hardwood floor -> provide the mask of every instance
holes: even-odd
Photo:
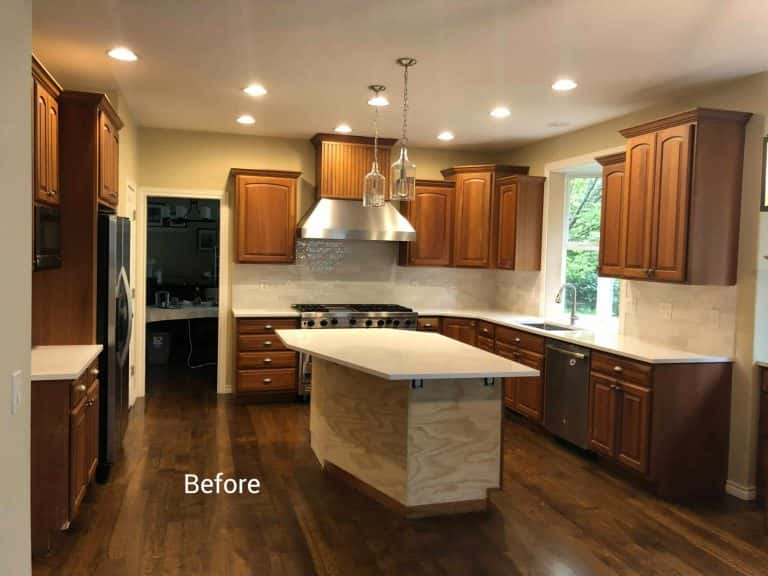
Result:
[[[35,575],[323,575],[353,576],[372,574],[423,575],[529,575],[676,574],[751,575],[768,574],[768,540],[759,508],[731,499],[723,503],[693,508],[668,504],[608,472],[590,460],[511,417],[504,420],[504,489],[493,494],[491,510],[485,514],[407,521],[323,474],[308,445],[308,406],[299,404],[245,406],[216,396],[211,373],[186,373],[185,378],[168,374],[152,384],[152,394],[133,408],[125,441],[125,458],[114,468],[111,483],[90,490],[80,514],[51,557],[34,561]],[[263,489],[261,495],[183,495],[184,472],[212,477],[220,470],[227,477],[260,478]]]

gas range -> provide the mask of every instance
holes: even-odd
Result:
[[[293,304],[293,308],[301,313],[301,328],[310,329],[335,328],[380,328],[415,329],[417,325],[417,314],[412,309],[397,305],[387,304]]]

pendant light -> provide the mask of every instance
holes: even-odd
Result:
[[[364,185],[362,199],[363,207],[380,207],[384,206],[385,202],[386,180],[379,170],[378,157],[378,141],[379,133],[378,126],[379,110],[386,98],[380,94],[386,89],[383,85],[372,85],[368,88],[375,94],[368,103],[374,102],[375,113],[374,120],[374,156],[371,170],[364,178]]]
[[[411,201],[415,199],[415,170],[416,166],[408,159],[407,140],[408,87],[408,68],[416,64],[416,60],[412,58],[399,58],[395,62],[403,68],[404,76],[403,101],[402,132],[400,144],[400,154],[398,159],[392,164],[391,171],[391,187],[390,200],[396,200]]]

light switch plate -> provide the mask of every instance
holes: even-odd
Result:
[[[12,396],[11,401],[11,415],[16,414],[20,407],[23,399],[22,393],[23,387],[22,373],[21,370],[16,370],[10,375],[11,385],[11,392]]]

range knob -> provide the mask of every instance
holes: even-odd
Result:
[[[377,324],[379,327],[384,326],[385,323],[384,320],[378,320]]]
[[[315,325],[315,321],[313,320],[309,320],[308,319],[307,324],[309,327],[313,327]]]
[[[387,318],[386,320],[386,324],[388,325],[392,324],[392,320],[391,318]]]
[[[366,319],[365,325],[369,327],[370,326],[372,325],[372,320],[368,319],[367,321]]]
[[[337,325],[338,323],[338,319],[334,318],[331,320],[331,324],[333,325]]]
[[[396,319],[393,321],[393,325],[396,327],[400,325],[400,320]]]
[[[407,319],[405,321],[405,326],[407,327],[411,325],[413,320]]]
[[[320,321],[320,325],[323,327],[324,327],[328,325],[328,321],[324,319]]]
[[[349,324],[352,325],[356,325],[358,319],[352,318],[349,320]]]

